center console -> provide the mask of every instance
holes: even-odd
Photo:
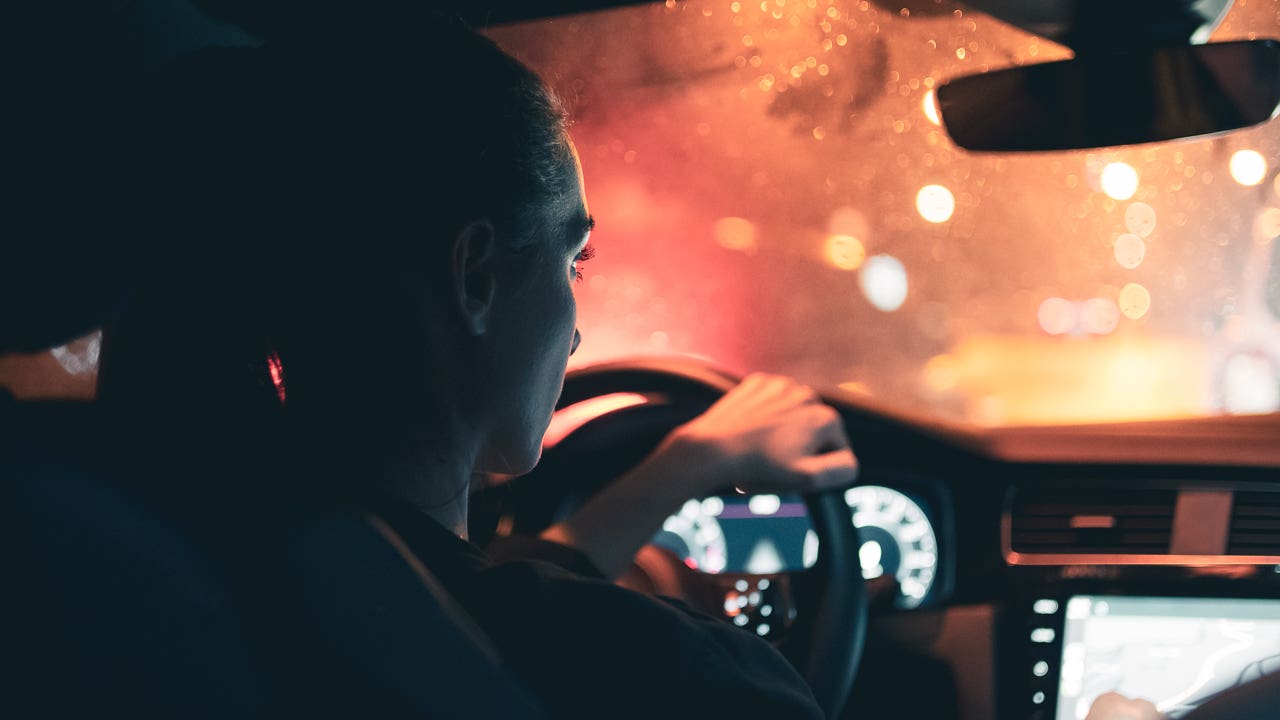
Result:
[[[1224,568],[1126,568],[1094,566],[1031,571],[1017,601],[1002,614],[998,654],[1001,718],[1037,720],[1085,720],[1093,701],[1108,691],[1151,701],[1168,717],[1178,719],[1220,692],[1280,670],[1280,568],[1242,567],[1229,569],[1233,577],[1224,577]]]

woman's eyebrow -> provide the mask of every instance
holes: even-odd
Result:
[[[581,243],[587,235],[595,229],[596,222],[593,216],[587,215],[580,216],[575,220],[571,229],[570,239],[575,246]]]

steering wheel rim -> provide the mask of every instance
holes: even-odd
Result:
[[[841,712],[852,688],[866,636],[869,603],[858,554],[860,543],[843,495],[843,488],[804,496],[814,530],[820,540],[817,562],[808,572],[816,576],[820,590],[816,607],[803,615],[797,625],[805,631],[805,649],[799,662],[792,658],[826,714],[834,718]],[[685,360],[637,360],[594,365],[567,374],[557,410],[589,399],[615,393],[661,394],[674,403],[696,401],[713,402],[737,384],[737,378],[708,365]]]

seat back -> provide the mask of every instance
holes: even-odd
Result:
[[[273,532],[260,533],[251,553],[209,556],[210,542],[132,491],[97,460],[108,455],[115,430],[104,426],[92,405],[11,402],[0,410],[0,503],[8,577],[5,607],[6,636],[17,640],[6,649],[22,668],[0,716],[246,718],[279,715],[519,718],[540,716],[530,700],[507,673],[484,637],[429,574],[375,521],[354,513],[294,517]],[[228,534],[242,531],[233,518],[227,518]],[[243,560],[243,567],[228,565],[227,557]]]
[[[19,639],[10,649],[23,674],[14,685],[17,694],[0,699],[44,716],[79,717],[114,715],[141,717],[253,717],[262,705],[262,686],[229,595],[209,567],[177,529],[107,482],[92,460],[97,429],[92,408],[81,404],[14,404],[0,410],[0,497],[7,568],[14,569],[5,582],[7,636]],[[10,717],[26,716],[26,712],[0,713]]]

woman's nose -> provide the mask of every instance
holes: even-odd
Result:
[[[572,342],[570,355],[574,354],[578,348],[581,341],[581,334],[579,330],[575,328]]]

